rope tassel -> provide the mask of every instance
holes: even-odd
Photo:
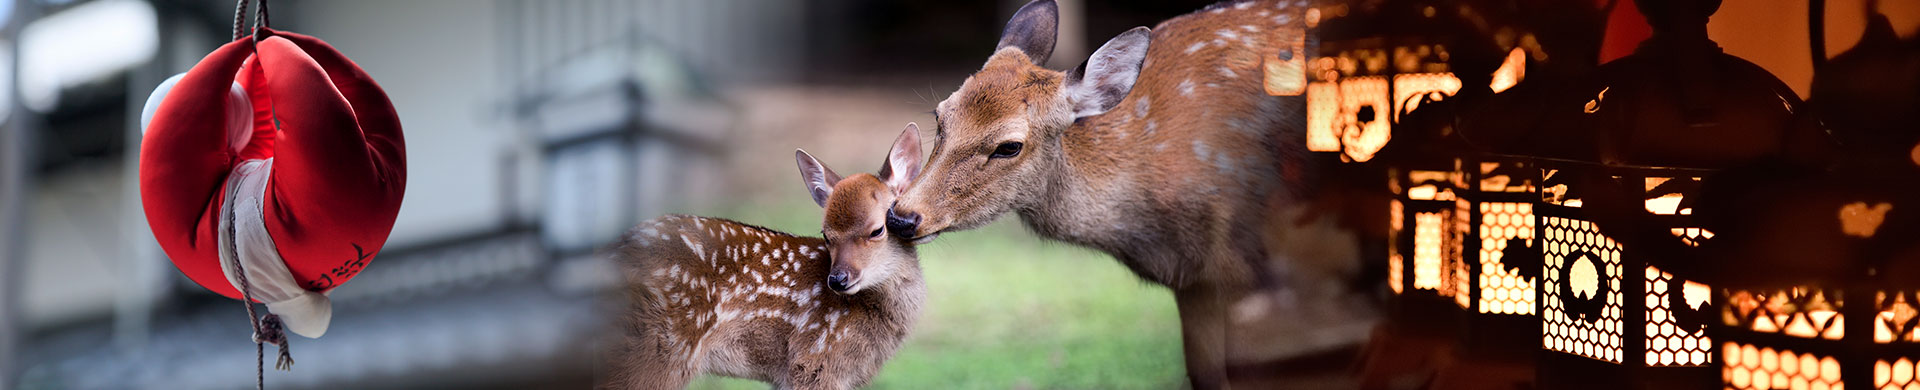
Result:
[[[260,317],[256,332],[253,336],[253,340],[256,344],[259,361],[264,361],[264,344],[271,344],[276,345],[279,352],[275,367],[280,371],[289,371],[294,362],[290,354],[290,345],[285,333],[285,325],[278,315],[268,314]]]

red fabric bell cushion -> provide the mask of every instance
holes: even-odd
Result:
[[[247,38],[224,45],[193,67],[161,102],[143,140],[140,161],[140,188],[148,221],[164,251],[183,273],[200,285],[227,297],[240,298],[239,292],[226,279],[219,266],[217,229],[226,176],[241,161],[271,157],[276,159],[266,191],[264,216],[267,230],[296,280],[308,290],[327,291],[358,274],[384,245],[398,211],[405,186],[405,156],[401,124],[388,98],[373,79],[346,57],[319,39],[294,33],[267,31],[257,45]],[[254,135],[238,154],[226,150],[224,105],[230,84],[237,80],[246,89],[254,109]]]

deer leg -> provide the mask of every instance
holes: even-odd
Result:
[[[1226,305],[1215,286],[1207,284],[1200,284],[1176,291],[1175,296],[1181,320],[1184,351],[1188,378],[1193,389],[1226,389]]]

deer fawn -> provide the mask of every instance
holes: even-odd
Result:
[[[1041,236],[1108,252],[1140,277],[1173,289],[1180,312],[1189,378],[1197,389],[1225,385],[1226,299],[1236,299],[1268,279],[1256,265],[1267,261],[1262,238],[1270,199],[1295,197],[1308,153],[1303,144],[1303,100],[1263,94],[1262,59],[1281,54],[1281,40],[1305,33],[1300,18],[1303,0],[1228,2],[1163,22],[1155,28],[1136,27],[1107,41],[1078,69],[1062,72],[1043,68],[1056,40],[1057,8],[1051,0],[1029,2],[1012,17],[987,63],[935,108],[936,138],[924,176],[900,196],[888,215],[888,231],[899,237],[922,242],[942,232],[977,228],[1010,211]]]
[[[794,236],[729,220],[673,215],[643,223],[628,232],[615,255],[626,270],[633,310],[626,320],[626,338],[615,350],[618,369],[610,388],[684,388],[697,374],[706,373],[765,381],[783,389],[843,389],[864,386],[897,349],[920,313],[925,291],[915,250],[908,242],[892,238],[883,231],[885,209],[918,173],[921,157],[917,127],[910,123],[894,144],[878,175],[860,173],[843,179],[804,151],[795,151],[802,178],[814,201],[824,207],[823,238]]]

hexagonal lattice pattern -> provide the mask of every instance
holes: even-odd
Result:
[[[1486,313],[1530,315],[1534,313],[1536,291],[1533,278],[1523,277],[1502,263],[1502,256],[1510,240],[1517,239],[1534,246],[1534,224],[1532,204],[1513,202],[1488,202],[1482,204],[1482,219],[1479,232],[1481,246],[1478,254],[1481,270],[1478,280],[1481,286],[1479,301],[1479,312]]]
[[[1895,342],[1910,343],[1920,342],[1920,321],[1916,321],[1915,317],[1920,316],[1920,291],[1900,291],[1890,294],[1884,291],[1876,294],[1877,308],[1881,311],[1875,324],[1875,343],[1891,343]]]
[[[1646,307],[1646,365],[1651,366],[1703,366],[1711,362],[1711,341],[1707,336],[1705,327],[1707,320],[1704,315],[1695,314],[1692,309],[1703,308],[1711,295],[1710,289],[1704,285],[1675,279],[1673,275],[1650,266],[1645,269]],[[1675,308],[1671,299],[1684,288],[1689,308]]]
[[[1444,230],[1447,218],[1443,213],[1431,212],[1417,212],[1415,216],[1413,257],[1414,275],[1413,287],[1417,289],[1441,290],[1443,281],[1443,247],[1445,240]]]
[[[1894,361],[1882,360],[1876,360],[1874,372],[1875,378],[1874,383],[1875,389],[1886,390],[1911,390],[1920,389],[1920,362],[1916,362],[1914,358],[1902,358]]]
[[[1729,342],[1722,346],[1722,355],[1726,363],[1722,368],[1723,383],[1728,389],[1753,390],[1792,389],[1842,389],[1840,363],[1832,357],[1798,353],[1788,350],[1776,350],[1772,348],[1758,348],[1753,345]],[[1894,390],[1900,387],[1887,387]]]
[[[1543,346],[1548,349],[1616,363],[1622,362],[1623,302],[1621,291],[1623,274],[1620,246],[1612,240],[1600,234],[1591,222],[1559,217],[1543,217],[1544,231],[1542,239],[1545,262],[1543,276],[1546,280],[1543,284]],[[1568,306],[1575,297],[1562,297],[1559,291],[1562,283],[1576,283],[1574,290],[1606,291],[1605,297],[1597,297],[1602,305],[1597,318],[1577,319]],[[1561,280],[1561,270],[1574,266],[1593,267],[1594,273],[1572,272],[1577,280]],[[1594,255],[1593,259],[1574,259],[1569,256],[1578,250]],[[1594,285],[1604,283],[1605,289]]]

